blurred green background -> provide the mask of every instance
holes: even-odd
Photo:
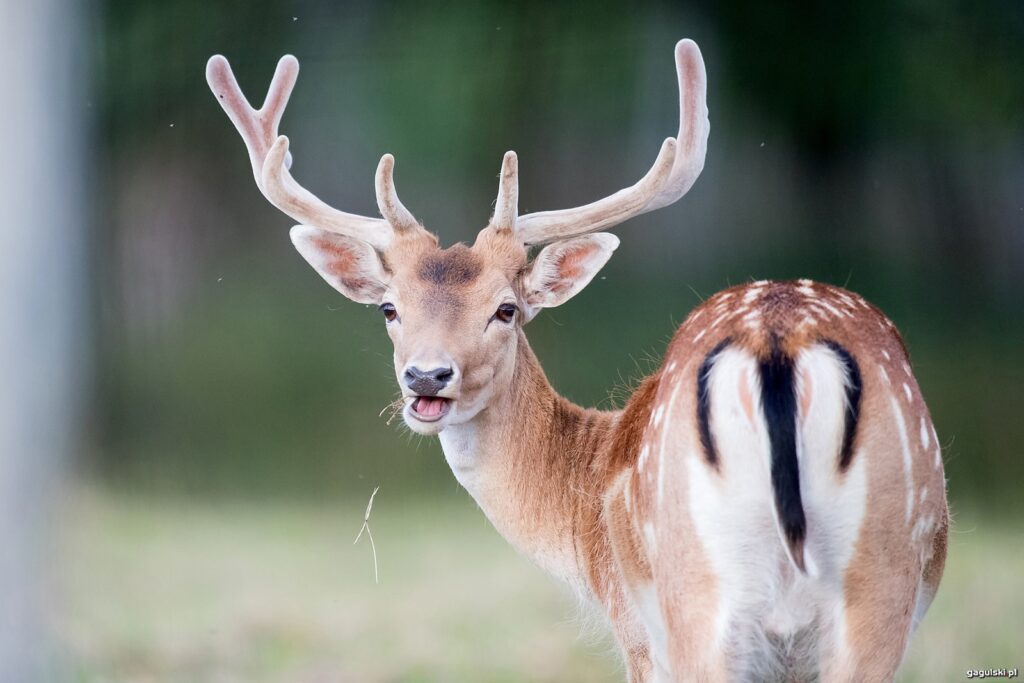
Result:
[[[1024,362],[1024,4],[1012,1],[898,0],[782,6],[774,3],[260,2],[118,0],[94,3],[88,55],[94,86],[83,110],[92,122],[91,348],[95,350],[86,447],[69,494],[58,629],[81,680],[611,680],[620,675],[601,638],[577,640],[572,603],[503,545],[450,475],[435,439],[415,438],[377,414],[396,396],[390,346],[378,312],[341,299],[299,258],[286,237],[291,223],[258,194],[242,143],[205,85],[204,64],[212,53],[227,55],[247,96],[261,102],[279,55],[295,53],[303,68],[281,131],[291,136],[295,178],[322,198],[346,210],[375,216],[372,173],[382,152],[394,153],[402,201],[447,244],[472,239],[490,215],[502,152],[519,152],[522,212],[583,204],[636,181],[676,126],[677,99],[671,47],[682,36],[697,40],[707,62],[711,135],[705,172],[684,201],[617,228],[623,244],[600,278],[568,306],[543,314],[529,326],[529,337],[556,388],[581,404],[621,405],[623,389],[654,366],[674,328],[703,297],[747,279],[809,277],[855,289],[888,313],[903,333],[942,442],[956,524],[948,582],[910,657],[909,680],[935,680],[971,667],[1020,664],[983,658],[1020,655],[1022,548],[1020,483],[1024,477]],[[349,549],[370,491],[377,485],[383,584],[374,587],[368,548]],[[964,591],[981,591],[959,626],[953,604]],[[1014,568],[979,583],[988,557]],[[966,646],[959,631],[970,622],[983,632]]]

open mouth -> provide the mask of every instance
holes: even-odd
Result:
[[[439,420],[445,416],[451,408],[452,400],[447,398],[439,397],[417,396],[411,404],[410,408],[412,413],[415,418],[423,422],[434,422]]]

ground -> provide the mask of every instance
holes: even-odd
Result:
[[[331,506],[132,497],[94,486],[72,490],[61,507],[51,618],[71,681],[141,683],[388,681],[622,681],[625,677],[598,619],[578,607],[574,598],[503,543],[465,494],[454,489],[443,501],[408,499],[380,491],[370,521],[379,556],[380,583],[375,586],[373,559],[367,539],[351,545],[364,516],[365,498]],[[1024,551],[1024,531],[962,510],[956,516],[945,580],[937,599],[914,640],[900,679],[904,681],[966,680],[966,669],[1021,666],[1020,636],[1024,631]]]

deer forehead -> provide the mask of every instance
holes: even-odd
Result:
[[[429,318],[442,316],[452,322],[468,309],[497,303],[504,292],[514,292],[516,276],[525,262],[525,252],[520,248],[520,258],[510,258],[511,253],[493,249],[493,244],[479,241],[472,247],[462,244],[457,244],[445,249],[434,246],[407,252],[399,255],[389,254],[388,262],[394,273],[390,288],[407,306],[416,306]]]
[[[478,280],[484,267],[484,260],[470,248],[463,245],[456,245],[448,249],[425,254],[418,261],[416,265],[416,275],[421,282],[426,285],[434,285],[446,288],[468,287]]]

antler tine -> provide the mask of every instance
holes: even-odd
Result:
[[[516,152],[508,151],[504,156],[500,176],[499,187],[492,224],[497,231],[510,231],[515,229],[518,212],[518,162]]]
[[[689,190],[703,169],[710,127],[706,102],[706,72],[699,48],[692,40],[686,39],[678,42],[674,49],[680,95],[680,125],[677,137],[665,140],[653,166],[643,178],[634,185],[587,205],[569,209],[541,212],[520,216],[516,223],[516,233],[524,244],[540,244],[605,229],[641,214],[674,203]]]
[[[678,81],[680,108],[680,121],[677,141],[680,147],[668,181],[651,204],[647,207],[648,211],[663,207],[676,201],[689,191],[701,173],[705,163],[710,126],[706,98],[706,70],[699,48],[693,40],[685,39],[678,42],[675,47],[675,57]]]
[[[207,79],[211,89],[241,136],[248,150],[257,186],[272,204],[291,217],[302,223],[362,240],[381,250],[386,249],[394,237],[394,230],[387,220],[350,214],[331,207],[296,182],[289,172],[291,156],[288,150],[289,142],[287,136],[278,136],[278,127],[298,75],[299,65],[295,57],[286,55],[280,59],[261,110],[253,109],[239,87],[228,62],[222,55],[214,55],[207,63]]]
[[[241,91],[228,61],[221,55],[214,55],[209,59],[206,72],[208,84],[243,139],[249,153],[255,179],[259,185],[264,161],[277,135],[277,128],[297,78],[298,62],[292,55],[285,55],[279,61],[264,103],[260,110],[255,110]],[[290,158],[286,161],[290,167]]]
[[[378,165],[375,177],[375,188],[378,207],[381,213],[398,233],[418,228],[419,224],[411,213],[402,203],[398,197],[393,175],[395,161],[391,154],[384,154]]]

